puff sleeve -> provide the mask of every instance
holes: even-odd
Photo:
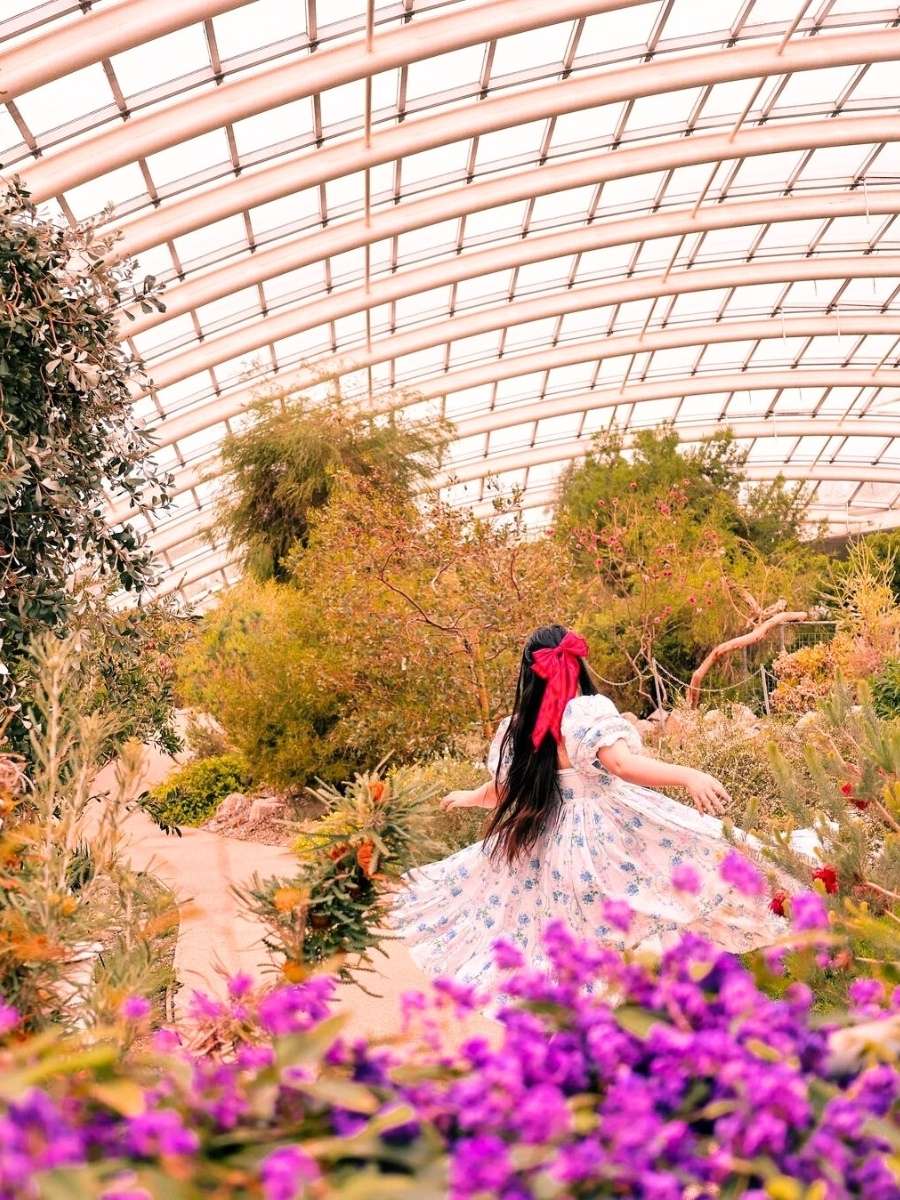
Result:
[[[601,695],[576,696],[567,706],[562,720],[561,729],[567,753],[572,766],[580,773],[587,775],[606,774],[598,757],[598,752],[620,740],[624,741],[631,751],[640,752],[642,748],[641,738],[634,726],[621,715],[611,700]]]
[[[501,745],[510,722],[510,717],[506,717],[500,723],[495,734],[487,755],[486,765],[492,776],[496,779],[502,779],[509,767],[510,753],[505,754],[501,763]]]

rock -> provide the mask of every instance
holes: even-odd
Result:
[[[811,711],[803,714],[798,718],[795,724],[795,730],[799,732],[807,731],[821,725],[822,721],[822,714],[817,711]]]
[[[216,824],[231,820],[240,815],[249,807],[251,803],[248,797],[242,793],[236,792],[228,795],[220,802],[215,815]]]
[[[664,708],[657,708],[647,716],[647,720],[662,726],[665,724],[670,714]]]
[[[660,732],[660,728],[659,724],[648,720],[636,720],[635,727],[642,739],[655,736]]]
[[[250,806],[248,819],[250,824],[256,824],[269,819],[282,819],[285,815],[285,807],[282,801],[269,796],[260,796],[253,800]]]
[[[620,715],[634,727],[637,728],[640,722],[638,717],[633,712],[622,712]]]
[[[686,723],[684,717],[676,712],[672,712],[667,715],[663,729],[666,736],[675,737],[681,737],[686,731]]]
[[[758,725],[758,717],[747,705],[740,703],[734,703],[731,707],[731,711],[732,719],[737,723],[745,726],[754,727]]]
[[[721,729],[726,723],[726,716],[718,709],[713,708],[704,713],[702,719],[704,726],[710,730]]]

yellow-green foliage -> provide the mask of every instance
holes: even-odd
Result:
[[[180,661],[180,674],[184,691],[191,704],[215,717],[224,729],[230,743],[244,755],[254,775],[276,784],[301,786],[315,776],[332,782],[345,777],[358,762],[349,744],[353,732],[338,724],[347,703],[348,658],[353,646],[338,633],[329,640],[325,637],[331,618],[310,591],[272,582],[261,584],[248,579],[227,593],[206,619],[199,635]]]
[[[732,802],[725,815],[742,828],[752,828],[784,817],[785,809],[776,772],[772,763],[772,749],[777,748],[794,769],[798,786],[813,786],[804,766],[803,751],[806,735],[796,731],[793,721],[763,720],[756,725],[748,721],[746,710],[736,707],[731,711],[702,712],[678,707],[671,723],[672,731],[662,737],[654,751],[661,758],[708,772],[719,778],[730,794]],[[684,794],[674,793],[681,800]]]
[[[421,762],[395,768],[389,777],[395,786],[427,792],[434,791],[434,799],[418,813],[419,826],[438,847],[440,857],[444,857],[480,839],[487,815],[486,810],[479,808],[456,809],[446,813],[440,809],[438,800],[452,790],[477,788],[488,779],[488,772],[482,765],[449,755],[444,755]]]
[[[245,759],[235,752],[214,757],[190,762],[178,769],[150,792],[149,801],[152,812],[166,825],[200,825],[212,816],[221,800],[231,793],[240,791],[250,783],[251,778]]]
[[[828,695],[833,685],[836,673],[835,650],[831,642],[822,642],[780,654],[773,665],[778,682],[772,697],[772,705],[778,713],[798,715],[816,708]]]
[[[473,735],[482,741],[507,707],[524,639],[537,621],[565,617],[565,602],[570,599],[561,547],[548,541],[533,541],[507,523],[470,520],[465,514],[434,499],[421,508],[358,482],[347,484],[313,520],[308,545],[292,555],[293,582],[259,584],[248,579],[224,596],[181,663],[186,701],[217,718],[232,744],[245,754],[256,776],[276,785],[301,788],[314,778],[336,783],[391,751],[398,761],[410,761],[452,748],[458,752]]]

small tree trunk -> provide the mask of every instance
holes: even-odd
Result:
[[[714,647],[703,660],[693,674],[686,695],[686,700],[689,707],[696,708],[699,702],[701,683],[713,666],[722,658],[737,650],[761,642],[774,628],[780,628],[789,623],[794,623],[808,619],[808,613],[804,611],[786,611],[775,614],[747,633],[728,640]]]
[[[464,645],[469,656],[472,667],[483,733],[486,740],[490,741],[493,736],[493,730],[490,717],[490,704],[483,659],[479,637],[475,634],[464,638]]]

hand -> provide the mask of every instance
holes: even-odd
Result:
[[[692,770],[688,781],[685,786],[698,810],[703,813],[720,816],[725,813],[725,804],[731,801],[731,797],[724,787],[713,775],[697,770]]]
[[[445,812],[454,809],[478,806],[475,792],[464,790],[454,790],[445,795],[440,801],[440,808]]]

